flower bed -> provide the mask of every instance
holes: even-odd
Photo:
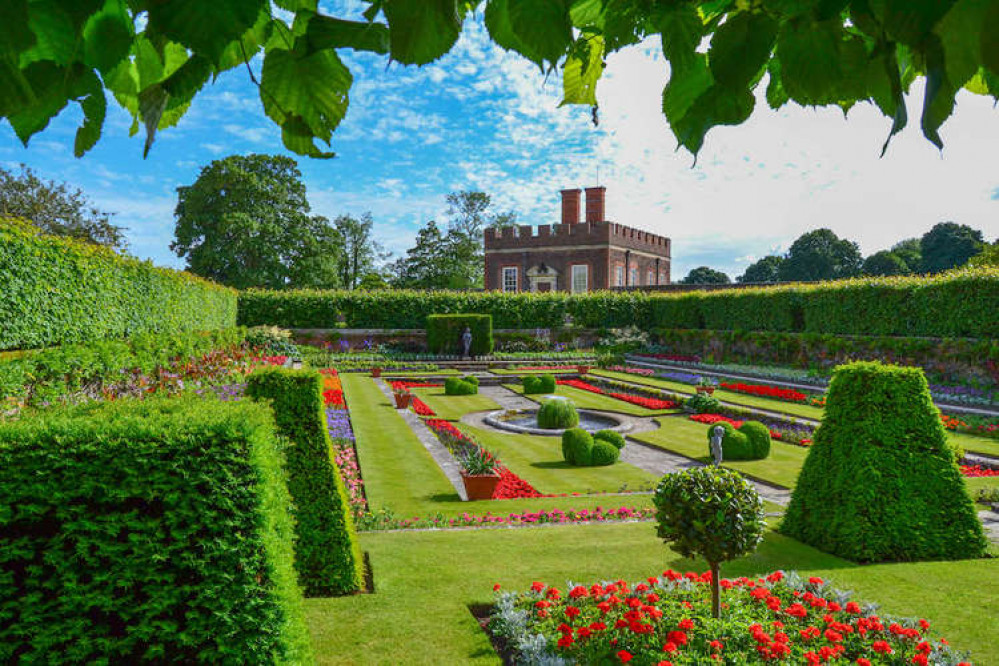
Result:
[[[721,387],[727,390],[752,395],[770,398],[785,401],[799,403],[803,403],[807,401],[809,396],[799,391],[766,385],[756,384],[747,384],[739,382],[722,382]]]
[[[980,436],[994,438],[999,438],[999,419],[992,417],[983,417],[971,415],[965,415],[960,418],[943,414],[941,414],[941,419],[946,429],[959,432]]]
[[[760,421],[767,426],[773,439],[806,447],[810,445],[812,430],[806,426],[798,424],[793,427],[780,423],[769,421]],[[698,423],[711,424],[719,422],[727,422],[737,428],[745,421],[719,414],[691,414],[689,419]]]
[[[656,511],[652,508],[621,507],[609,510],[598,506],[593,509],[556,509],[495,515],[490,512],[483,514],[473,514],[465,513],[455,517],[448,517],[441,514],[430,517],[416,517],[401,519],[395,516],[391,510],[385,509],[373,514],[366,514],[358,523],[358,529],[366,531],[408,529],[428,529],[494,526],[501,527],[531,526],[535,525],[620,522],[653,520]]]
[[[999,477],[999,470],[981,466],[976,464],[972,466],[966,465],[961,465],[960,470],[963,476],[972,478],[987,477]]]
[[[326,410],[328,431],[332,442],[334,460],[338,467],[348,493],[350,504],[355,520],[368,512],[368,506],[364,490],[364,484],[356,453],[355,442],[348,411],[345,406],[338,408],[331,408]]]
[[[629,367],[620,365],[615,365],[607,368],[605,370],[647,377],[653,376],[656,373],[650,369]]]
[[[422,416],[431,417],[436,416],[436,412],[431,408],[427,404],[417,397],[413,396],[410,403],[413,410],[418,416]]]
[[[816,665],[832,662],[871,666],[875,664],[970,664],[943,639],[929,636],[929,621],[878,617],[873,606],[848,600],[849,593],[830,588],[820,577],[804,580],[793,573],[775,572],[763,578],[722,580],[723,618],[711,617],[710,574],[667,572],[630,585],[626,581],[570,587],[564,592],[537,580],[525,593],[504,592],[495,584],[496,603],[487,629],[513,651],[516,663],[645,664],[744,664],[771,663]]]
[[[699,356],[678,354],[662,353],[642,353],[635,356],[682,363],[700,363],[701,359]]]
[[[577,366],[573,365],[529,365],[527,366],[518,366],[511,369],[515,371],[561,371],[570,372],[574,371]]]
[[[566,386],[607,396],[652,410],[658,410],[673,409],[678,407],[679,403],[669,400],[665,400],[616,392],[608,392],[590,383],[575,379],[571,380],[560,380],[555,383]]]

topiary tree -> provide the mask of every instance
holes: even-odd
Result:
[[[579,417],[574,404],[569,400],[561,398],[544,400],[539,409],[537,415],[537,424],[539,428],[548,429],[560,429],[573,428],[579,424]]]
[[[537,377],[539,390],[540,393],[552,394],[556,392],[556,380],[554,376],[549,374],[544,374]]]
[[[590,460],[590,465],[595,466],[608,466],[614,464],[618,459],[621,451],[612,443],[603,439],[594,439],[592,446]]]
[[[962,477],[921,368],[892,366],[874,362],[858,362],[837,367],[829,388],[823,421],[816,433],[779,531],[834,555],[861,562],[972,558],[984,555],[987,543]]]
[[[761,423],[754,421],[746,421],[738,428],[727,422],[722,421],[709,425],[707,429],[707,438],[709,442],[709,456],[710,454],[710,441],[715,428],[722,427],[725,431],[722,441],[723,460],[756,460],[766,458],[770,453],[771,439],[769,429]]]
[[[595,432],[593,435],[594,440],[603,440],[615,446],[618,450],[623,449],[626,443],[624,436],[615,431],[606,429]]]
[[[577,428],[570,428],[565,431],[562,436],[562,451],[565,461],[572,465],[581,466],[587,466],[591,464],[592,458],[592,452],[594,443],[591,435],[583,429]]]
[[[472,377],[459,378],[455,377],[450,377],[445,379],[445,395],[452,396],[474,395],[478,393],[478,383],[476,378]],[[473,378],[476,381],[468,381]]]
[[[720,617],[719,564],[753,552],[761,541],[766,527],[762,500],[753,486],[737,472],[712,466],[689,469],[665,475],[657,486],[653,499],[657,512],[657,535],[684,557],[702,556],[707,560],[712,574],[712,611],[715,618]]]
[[[721,616],[721,595],[718,582],[720,564],[753,552],[762,540],[766,524],[762,500],[754,487],[737,472],[719,467],[695,467],[663,476],[651,500],[656,506],[657,535],[684,557],[704,557],[711,569],[711,611],[716,618]]]

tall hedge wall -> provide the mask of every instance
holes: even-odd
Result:
[[[436,354],[460,354],[462,348],[461,337],[467,326],[472,336],[470,352],[471,356],[480,356],[492,354],[493,349],[492,320],[490,315],[472,314],[462,314],[452,315],[429,315],[426,320],[427,344],[429,351]]]
[[[935,277],[866,278],[814,284],[676,294],[602,291],[579,295],[561,292],[529,293],[422,291],[245,291],[239,296],[239,323],[246,326],[277,325],[292,328],[332,328],[342,325],[353,328],[423,328],[428,314],[491,313],[496,329],[564,326],[568,314],[574,324],[592,328],[636,326],[647,329],[666,328],[826,333],[864,335],[999,338],[999,268],[966,269]]]
[[[0,426],[0,656],[1,663],[79,664],[84,663],[310,663],[312,659],[301,594],[294,576],[292,545],[294,534],[280,442],[269,410],[248,402],[226,403],[195,398],[165,400],[150,398],[56,410]]]
[[[41,234],[35,227],[18,220],[0,217],[0,350],[33,348],[111,338],[121,338],[145,332],[168,332],[230,328],[236,324],[237,297],[236,291],[182,272],[153,266],[151,262],[120,256],[105,248],[74,240]]]

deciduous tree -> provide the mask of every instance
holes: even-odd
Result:
[[[935,273],[964,265],[972,257],[982,251],[984,245],[982,232],[966,225],[962,225],[952,222],[943,222],[936,225],[921,238],[922,271],[926,273]]]
[[[737,277],[737,282],[742,283],[771,283],[779,281],[779,269],[785,258],[777,255],[769,255],[764,257],[747,267],[743,275]]]
[[[785,259],[781,264],[779,270],[780,281],[812,281],[836,279],[856,276],[860,271],[862,259],[858,244],[852,241],[841,239],[831,230],[823,228],[808,232],[799,237],[791,246]]]
[[[730,284],[731,281],[727,274],[711,268],[707,266],[701,266],[691,270],[685,278],[679,282],[683,284]]]

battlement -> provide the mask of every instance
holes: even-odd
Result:
[[[621,224],[609,222],[583,222],[585,223],[506,227],[501,230],[485,229],[485,250],[490,250],[572,246],[598,244],[627,249],[645,251],[669,257],[671,239]]]

